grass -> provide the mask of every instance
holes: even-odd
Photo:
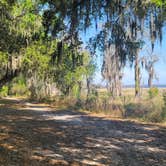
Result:
[[[87,103],[83,101],[81,107],[82,110],[87,110],[94,113],[100,114],[104,114],[112,117],[113,118],[118,118],[135,119],[140,121],[158,123],[165,123],[166,121],[166,109],[164,105],[163,94],[165,90],[166,89],[160,89],[156,91],[156,89],[155,88],[150,90],[145,88],[141,89],[141,94],[140,98],[135,99],[134,93],[134,89],[132,88],[124,88],[122,94],[123,92],[123,97],[117,97],[116,99],[112,99],[106,89],[99,89],[97,90],[98,94],[97,96],[90,98],[89,103]]]
[[[148,89],[145,88],[141,89],[141,97],[136,99],[134,95],[134,88],[124,88],[122,94],[124,95],[121,97],[117,97],[116,99],[112,99],[111,94],[107,92],[107,90],[103,88],[104,89],[97,89],[97,93],[95,90],[94,94],[90,95],[87,101],[86,94],[82,94],[82,96],[79,100],[74,97],[70,96],[69,97],[61,96],[57,96],[53,98],[46,98],[39,102],[44,102],[54,106],[62,108],[66,108],[84,111],[88,111],[92,113],[100,114],[109,116],[113,118],[134,119],[141,121],[159,123],[166,123],[166,96],[164,99],[163,94],[166,89],[162,88],[158,91],[158,89],[156,94],[156,88],[153,95],[153,88],[150,94]],[[29,99],[30,101],[34,101],[34,99]]]

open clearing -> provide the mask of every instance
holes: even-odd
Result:
[[[54,108],[48,105],[41,104],[29,103],[23,100],[13,99],[4,99],[0,101],[1,104],[0,109],[0,166],[25,166],[70,165],[77,166],[96,165],[100,166],[104,165],[123,166],[166,166],[166,127],[152,124],[144,124],[123,120],[100,117],[70,110],[62,110]]]

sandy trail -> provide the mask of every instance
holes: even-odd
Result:
[[[82,113],[69,110],[58,110],[47,105],[30,103],[23,100],[6,99],[1,101],[0,112],[0,166],[24,166],[70,165],[76,166],[87,165],[96,165],[100,166],[104,165],[121,166],[138,166],[142,165],[147,166],[166,166],[166,127],[149,124],[144,124],[128,121],[105,118],[92,116],[85,113]]]

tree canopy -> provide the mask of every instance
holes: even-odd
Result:
[[[31,0],[0,0],[0,48],[1,68],[2,73],[0,77],[2,84],[13,79],[18,73],[23,72],[28,77],[37,73],[38,78],[45,79],[53,76],[63,91],[67,91],[63,86],[61,87],[62,83],[66,82],[70,84],[70,86],[74,84],[73,82],[79,82],[81,75],[79,72],[88,73],[85,68],[88,64],[84,57],[85,55],[81,49],[83,40],[80,37],[80,33],[86,32],[90,28],[95,26],[96,29],[99,33],[95,36],[89,39],[88,47],[90,52],[94,53],[97,48],[103,52],[107,49],[108,45],[112,45],[115,49],[115,57],[117,57],[118,63],[117,69],[121,70],[127,62],[133,63],[137,58],[138,50],[142,48],[144,41],[144,37],[149,36],[153,50],[157,38],[162,42],[162,29],[165,23],[165,2],[161,0],[147,0],[143,1],[139,0],[73,0],[63,0],[59,1],[47,0],[39,0],[35,1]],[[12,64],[13,62],[13,57],[15,57],[20,64],[18,68],[13,70]],[[109,64],[103,63],[104,66]]]

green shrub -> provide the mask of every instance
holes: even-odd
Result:
[[[166,91],[164,91],[162,95],[163,96],[164,106],[165,108],[166,106]]]
[[[165,121],[166,123],[166,107],[164,107],[161,113],[162,121]]]
[[[21,76],[20,76],[16,78],[11,82],[9,90],[9,94],[11,95],[20,96],[28,95],[29,93],[28,86],[27,88],[26,83],[23,77]]]
[[[150,100],[151,99],[158,96],[159,92],[158,88],[154,87],[153,87],[149,89],[148,93],[149,95]]]
[[[149,101],[146,103],[146,107],[148,111],[147,110],[147,114],[145,114],[144,119],[145,120],[147,121],[157,123],[155,122],[159,123],[163,121],[163,101],[161,96],[159,96],[153,99],[154,100]]]
[[[13,84],[10,90],[10,94],[13,95],[19,96],[26,95],[28,92],[28,90],[25,84]]]
[[[89,94],[87,99],[86,102],[86,109],[89,110],[96,110],[98,97],[98,93],[96,89],[92,89],[90,94]]]
[[[146,121],[155,123],[159,123],[162,122],[162,112],[159,110],[152,110],[154,111],[150,112],[144,117]]]
[[[161,115],[162,116],[162,120],[165,121],[166,121],[166,91],[164,91],[162,95],[163,96],[163,100],[164,104]]]
[[[8,88],[9,90],[8,86],[3,86],[0,90],[0,96],[2,97],[6,97],[8,94]]]

